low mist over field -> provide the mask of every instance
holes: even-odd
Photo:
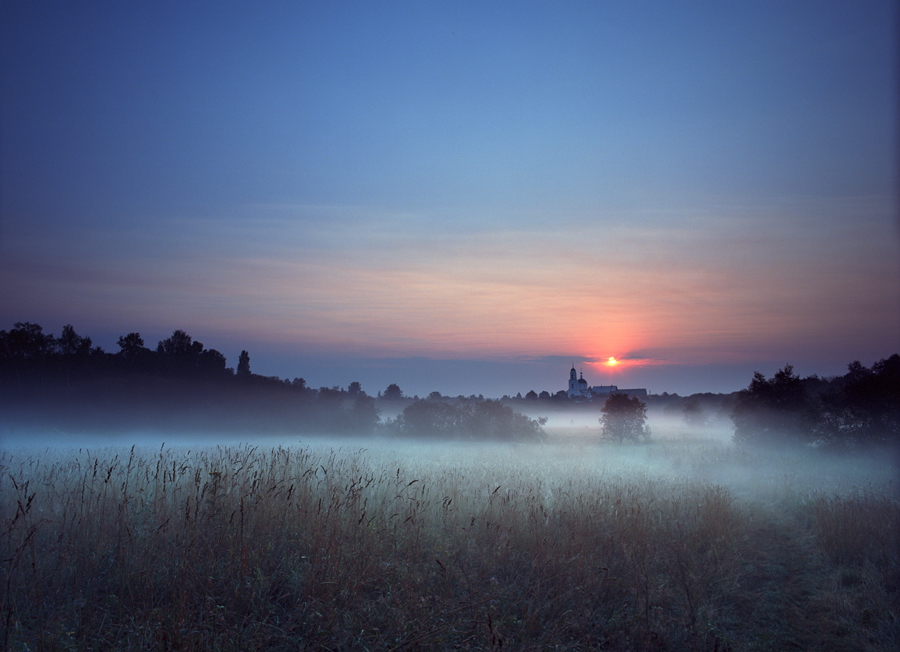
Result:
[[[127,449],[85,440],[83,448],[13,449],[0,453],[2,517],[7,525],[0,542],[5,559],[4,644],[14,650],[63,643],[74,647],[272,649],[296,647],[355,649],[547,649],[783,649],[788,643],[806,649],[894,650],[900,573],[896,466],[887,458],[747,450],[720,443],[587,444],[434,444],[318,439],[299,444],[211,446],[199,440],[164,446],[148,441]]]
[[[799,493],[865,491],[888,492],[900,490],[900,458],[880,451],[838,455],[793,449],[737,448],[725,436],[730,433],[708,429],[693,431],[680,425],[648,444],[614,444],[598,439],[596,423],[589,434],[588,426],[548,427],[549,437],[545,443],[506,444],[459,442],[429,442],[427,436],[417,440],[401,440],[372,437],[332,437],[326,435],[287,439],[281,436],[250,437],[230,434],[192,433],[166,437],[157,433],[132,433],[116,436],[45,438],[36,433],[3,441],[3,450],[10,458],[34,460],[38,465],[66,462],[81,456],[124,459],[130,455],[153,459],[162,454],[171,459],[226,455],[226,451],[250,450],[263,454],[275,449],[301,450],[319,457],[332,455],[343,460],[352,458],[366,468],[398,466],[408,474],[427,476],[460,473],[469,481],[474,467],[485,481],[502,480],[507,486],[538,479],[555,485],[586,477],[655,481],[713,482],[748,498],[780,501],[789,497],[778,493],[783,489]]]

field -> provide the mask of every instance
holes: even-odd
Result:
[[[4,650],[166,649],[171,650],[895,650],[900,642],[900,514],[894,461],[887,457],[837,458],[806,452],[747,451],[720,441],[658,441],[645,445],[610,445],[558,435],[552,445],[418,445],[374,441],[186,447],[7,449],[0,454],[0,612]]]

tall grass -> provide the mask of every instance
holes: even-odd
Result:
[[[752,471],[759,462],[730,447],[667,447],[512,447],[335,449],[321,446],[260,448],[254,446],[77,451],[63,455],[0,453],[0,544],[2,643],[8,649],[336,650],[469,649],[778,649],[783,640],[765,638],[766,620],[781,608],[775,578],[766,575],[768,541],[760,526],[774,526],[809,563],[789,562],[827,590],[815,598],[830,609],[834,640],[862,649],[892,649],[897,616],[897,538],[876,524],[897,523],[897,502],[880,486],[847,495],[794,486],[788,503],[759,502],[743,482],[731,487],[714,469]],[[791,471],[770,459],[755,488],[791,486]],[[846,625],[863,587],[878,590],[859,632]],[[748,606],[748,595],[768,596],[776,602],[770,614]]]

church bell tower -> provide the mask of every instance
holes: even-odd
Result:
[[[578,394],[578,377],[576,369],[573,364],[570,374],[567,393],[570,398]]]

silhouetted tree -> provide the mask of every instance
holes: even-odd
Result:
[[[170,337],[159,342],[157,348],[157,353],[164,367],[168,372],[180,377],[205,377],[210,378],[223,377],[229,373],[226,368],[227,362],[225,356],[215,349],[205,349],[200,341],[195,341],[184,330],[176,330]]]
[[[380,414],[376,404],[375,399],[361,392],[356,395],[350,415],[351,417],[350,423],[352,431],[358,433],[365,434],[373,432],[380,422]]]
[[[77,334],[71,324],[68,324],[63,327],[60,337],[55,339],[55,348],[58,353],[64,356],[86,356],[90,354],[92,343],[91,337],[82,337]]]
[[[799,443],[812,441],[818,414],[801,379],[793,373],[793,368],[789,363],[769,380],[756,371],[749,386],[739,392],[731,417],[735,427],[734,440],[740,443]]]
[[[848,374],[832,382],[832,389],[823,396],[823,414],[819,430],[820,434],[827,444],[833,447],[856,447],[877,444],[887,444],[900,445],[900,355],[896,354],[876,362],[870,370],[856,360],[848,366]]]
[[[61,369],[66,381],[67,385],[71,385],[73,375],[78,376],[88,372],[92,350],[92,340],[88,337],[78,336],[71,324],[67,324],[62,330],[60,337],[56,338],[53,344],[55,351],[59,358],[59,364],[54,366]],[[97,353],[98,357],[103,353],[98,348]]]
[[[635,397],[631,397],[623,393],[611,393],[601,411],[603,415],[599,420],[602,426],[601,431],[604,437],[620,442],[624,440],[636,441],[650,437],[650,429],[646,424],[646,404]]]
[[[120,348],[118,355],[125,359],[134,360],[146,355],[150,351],[145,346],[144,341],[139,332],[133,332],[124,336],[120,336],[117,343]]]
[[[682,409],[683,413],[683,419],[685,424],[691,427],[702,427],[707,425],[707,416],[699,399],[691,397],[685,402]]]
[[[538,399],[538,395],[534,390],[530,390],[526,393],[525,398],[527,400],[536,400]]]
[[[236,373],[236,375],[243,377],[248,377],[251,375],[250,362],[250,358],[249,354],[246,350],[242,350],[239,357]]]
[[[225,375],[229,375],[231,371],[226,369],[227,363],[226,357],[220,352],[214,349],[203,349],[199,355],[198,369],[202,375],[209,377],[220,377]]]
[[[193,341],[192,337],[184,331],[179,329],[174,331],[170,337],[158,343],[157,352],[170,358],[187,358],[200,353],[203,349],[202,343]]]
[[[547,422],[546,418],[533,419],[514,411],[508,406],[496,400],[480,400],[466,402],[462,407],[461,422],[464,430],[471,438],[478,439],[506,441],[525,441],[536,442],[541,441],[546,437],[542,427]]]
[[[330,388],[326,387],[321,387],[318,391],[318,401],[320,405],[330,409],[335,409],[339,407],[343,404],[343,391],[338,387],[334,387]]]
[[[49,334],[45,335],[42,328],[39,324],[27,322],[16,322],[12,330],[7,333],[5,331],[3,351],[5,356],[10,359],[25,360],[31,360],[44,357],[51,352],[54,342],[53,336]]]
[[[358,396],[363,393],[361,383],[357,381],[354,381],[349,384],[347,392],[348,392],[348,395],[354,398]]]
[[[403,398],[403,392],[397,384],[390,384],[386,389],[382,395],[384,399],[391,400],[399,400]]]
[[[43,377],[46,372],[47,363],[54,346],[54,339],[52,335],[43,333],[43,329],[40,325],[28,322],[17,322],[10,331],[0,331],[0,376],[13,380],[20,389],[24,388],[28,383]]]

